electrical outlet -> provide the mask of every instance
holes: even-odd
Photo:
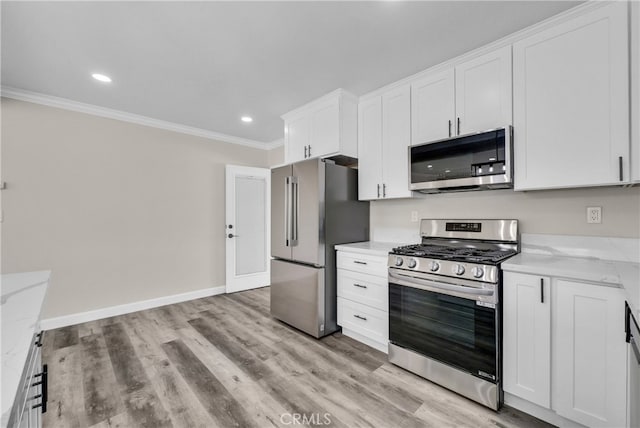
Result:
[[[598,224],[602,223],[602,207],[597,206],[599,207],[587,207],[587,223],[594,224]]]
[[[417,222],[418,220],[418,212],[416,211],[411,211],[411,222]]]

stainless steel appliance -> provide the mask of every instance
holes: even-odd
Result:
[[[410,174],[410,189],[426,193],[507,188],[513,187],[512,176],[512,127],[508,127],[477,133],[469,134],[413,146],[409,148]]]
[[[317,338],[335,332],[338,328],[336,318],[336,259],[334,245],[369,240],[369,203],[358,201],[357,170],[337,165],[328,160],[312,159],[277,168],[272,170],[271,247],[271,315]]]
[[[389,361],[495,410],[502,405],[501,374],[501,262],[519,251],[518,220],[439,220],[423,219],[420,225],[422,244],[394,248],[389,255]]]
[[[640,428],[640,328],[637,321],[633,315],[632,311],[627,303],[625,303],[626,317],[626,340],[629,344],[628,367],[628,379],[629,383],[628,388],[629,398],[628,396],[629,416],[629,427],[634,428]]]

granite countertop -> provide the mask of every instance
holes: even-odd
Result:
[[[592,282],[615,287],[623,288],[626,294],[626,298],[636,318],[640,320],[640,263],[621,261],[606,260],[595,257],[581,257],[561,256],[553,254],[537,254],[524,252],[510,258],[501,264],[503,270],[507,271],[565,278]]]
[[[402,244],[395,243],[371,241],[361,242],[335,245],[335,249],[339,251],[345,251],[363,254],[367,254],[377,256],[387,256],[392,249],[401,245]]]
[[[21,376],[25,367],[34,334],[39,331],[41,309],[48,286],[50,271],[40,271],[0,275],[0,283],[2,364],[1,371],[2,380],[1,399],[2,410],[1,426],[6,427],[18,389]]]

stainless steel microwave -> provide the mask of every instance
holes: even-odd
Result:
[[[411,190],[419,191],[425,193],[495,189],[513,187],[512,152],[512,126],[476,133],[463,135],[423,144],[413,146],[409,148],[410,176],[409,186]]]

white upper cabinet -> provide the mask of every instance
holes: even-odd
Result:
[[[359,200],[398,198],[411,197],[408,182],[409,167],[408,158],[408,149],[410,145],[411,120],[410,87],[406,85],[386,92],[383,94],[364,101],[359,106]]]
[[[382,181],[382,96],[377,96],[361,102],[358,107],[358,151],[359,155],[358,164],[358,191],[360,200],[368,200],[380,198],[380,185]]]
[[[433,74],[411,84],[411,144],[414,145],[446,138],[452,135],[455,117],[455,102],[454,69]]]
[[[339,89],[282,116],[285,123],[285,162],[289,163],[311,158],[341,155],[357,158],[357,97],[347,92]]]
[[[629,75],[627,2],[614,2],[553,26],[515,43],[513,47],[515,190],[523,190],[620,184],[629,181]]]
[[[408,151],[410,144],[411,121],[410,88],[409,85],[390,91],[382,95],[382,104],[383,120],[382,133],[383,137],[382,144],[383,198],[394,198],[411,197],[411,192],[409,188],[409,156]]]
[[[456,133],[461,134],[484,131],[512,124],[512,78],[511,45],[463,63],[455,68],[456,106]]]
[[[511,124],[512,114],[512,102],[511,47],[507,46],[464,62],[451,69],[434,73],[411,84],[412,133],[411,140],[413,145],[442,139],[457,135],[483,131]]]
[[[311,113],[311,121],[309,148],[308,157],[314,157],[316,152],[321,156],[327,154],[339,152],[340,132],[340,105],[338,97],[329,100],[325,103],[316,107]]]
[[[310,118],[305,115],[292,118],[287,122],[285,129],[285,154],[287,162],[293,162],[305,159],[307,157],[307,153],[310,136]]]

